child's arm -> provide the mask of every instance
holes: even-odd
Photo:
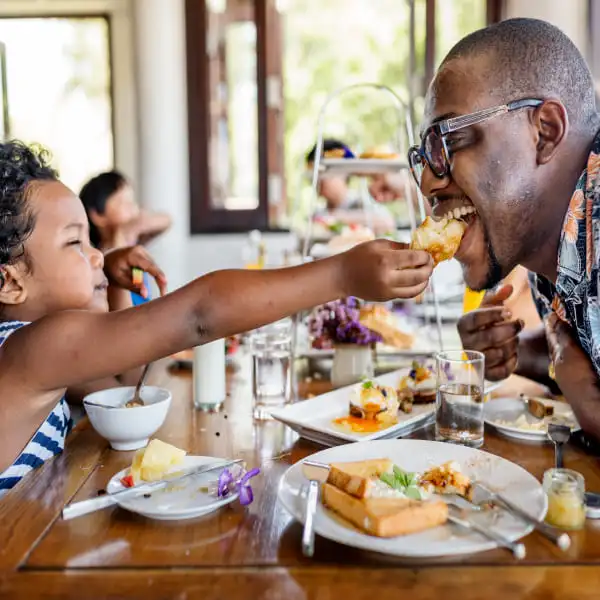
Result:
[[[0,355],[0,371],[15,382],[26,380],[29,389],[41,392],[69,387],[132,369],[182,350],[233,334],[246,331],[337,298],[352,295],[367,299],[384,301],[392,298],[417,296],[426,288],[433,267],[431,257],[426,252],[406,250],[405,245],[380,240],[361,245],[339,256],[292,268],[260,271],[222,271],[209,274],[168,295],[138,307],[106,314],[98,314],[85,311],[67,311],[51,315],[17,331],[5,342]]]
[[[171,217],[165,213],[153,213],[142,210],[137,222],[136,227],[138,234],[138,243],[143,244],[147,243],[170,228],[171,224]]]

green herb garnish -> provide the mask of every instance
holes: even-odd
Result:
[[[363,390],[372,389],[374,385],[372,381],[370,380],[365,380],[362,384],[362,388]]]
[[[422,499],[421,492],[418,486],[418,474],[413,472],[408,472],[394,465],[392,473],[384,473],[380,476],[380,480],[395,490],[399,491],[409,498],[418,500]]]

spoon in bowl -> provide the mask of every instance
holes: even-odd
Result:
[[[150,367],[151,363],[148,363],[144,368],[136,386],[134,393],[133,398],[126,403],[124,407],[129,408],[139,406],[144,406],[145,404],[143,400],[140,395],[141,390],[143,386]]]

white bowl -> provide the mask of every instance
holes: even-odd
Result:
[[[133,398],[135,387],[125,387],[113,388],[96,392],[85,397],[83,403],[85,410],[94,429],[103,437],[108,440],[113,449],[123,451],[135,450],[147,446],[150,437],[162,426],[168,412],[171,402],[171,392],[165,389],[152,386],[144,386],[141,391],[141,397],[146,406],[127,408],[108,408],[123,405]],[[88,401],[97,404],[107,405],[107,408],[88,404]]]

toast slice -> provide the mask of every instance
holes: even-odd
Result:
[[[373,479],[377,479],[384,473],[392,472],[393,468],[393,462],[388,459],[373,459],[361,461],[338,463],[331,463],[327,483],[349,494],[358,498],[365,498],[369,496],[373,483]]]
[[[374,536],[385,538],[393,537],[415,533],[444,524],[447,520],[448,510],[447,504],[442,501],[422,501],[399,498],[373,498],[359,499],[340,490],[332,485],[325,483],[322,490],[322,500],[323,504],[360,529]]]

